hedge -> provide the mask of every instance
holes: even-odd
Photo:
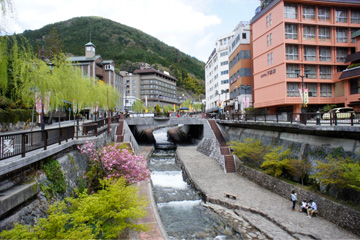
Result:
[[[21,122],[25,122],[28,120],[32,121],[31,120],[32,114],[32,110],[30,109],[0,109],[0,123],[16,123],[20,121]]]

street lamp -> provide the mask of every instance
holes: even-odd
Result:
[[[304,87],[304,77],[308,78],[309,71],[310,71],[309,69],[305,69],[304,71],[304,75],[300,75],[300,69],[296,69],[295,72],[297,75],[297,77],[301,77],[302,81],[302,94],[303,104],[301,110],[302,108],[302,113],[306,112],[305,111],[306,104],[305,103]]]

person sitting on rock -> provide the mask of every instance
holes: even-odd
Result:
[[[311,206],[307,211],[307,215],[308,215],[307,217],[311,218],[315,212],[316,214],[317,212],[317,207],[316,203],[312,200],[310,200]]]
[[[307,201],[304,199],[301,204],[299,211],[299,212],[303,212],[307,213],[308,208],[310,207]]]

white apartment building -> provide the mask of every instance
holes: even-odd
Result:
[[[206,108],[205,110],[207,113],[212,112],[217,112],[219,109],[224,110],[224,101],[229,100],[229,52],[228,45],[234,35],[234,32],[230,33],[217,39],[215,48],[211,54],[205,66],[205,72],[206,94]]]

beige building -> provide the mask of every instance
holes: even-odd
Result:
[[[85,56],[76,56],[68,58],[68,61],[71,61],[73,65],[78,67],[81,69],[81,73],[89,79],[93,81],[98,80],[110,85],[120,94],[121,98],[117,104],[117,111],[123,110],[123,103],[122,99],[124,90],[123,89],[123,80],[121,75],[115,71],[115,65],[113,60],[103,60],[101,55],[96,55],[96,46],[90,42],[85,45]]]

